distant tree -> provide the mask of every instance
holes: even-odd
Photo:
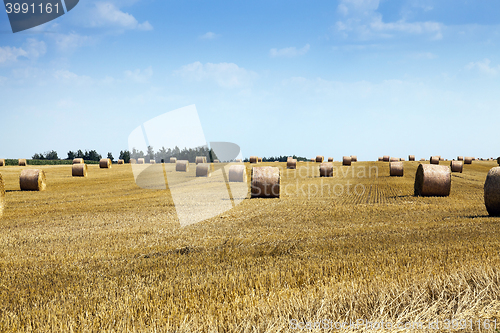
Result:
[[[67,156],[67,160],[72,160],[76,158],[76,153],[72,151],[69,151],[67,154],[68,158]]]
[[[92,151],[85,151],[84,157],[83,155],[84,160],[98,161],[103,157],[94,150],[90,150]]]
[[[130,161],[130,152],[127,150],[123,151],[120,151],[119,159],[125,160],[124,161],[125,163],[129,163]]]
[[[132,152],[130,153],[130,157],[136,159],[145,157],[144,156],[144,152],[142,151],[137,150],[134,146],[132,149]]]
[[[45,159],[48,160],[59,160],[59,159],[58,155],[56,151],[52,150],[52,151],[45,152]]]
[[[35,153],[32,157],[33,160],[43,160],[44,158],[43,154],[41,154]]]
[[[114,158],[111,152],[108,152],[107,157],[109,159],[112,161],[114,160]]]
[[[85,155],[82,150],[79,149],[76,154],[75,158],[84,158],[85,156]]]
[[[155,155],[154,150],[152,146],[148,146],[147,149],[147,158],[148,156],[149,160],[153,160],[155,159]]]

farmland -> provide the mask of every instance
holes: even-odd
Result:
[[[500,218],[489,217],[484,206],[483,185],[488,171],[496,162],[474,161],[472,165],[464,165],[464,173],[453,173],[450,197],[413,197],[413,184],[418,162],[404,162],[404,177],[389,177],[389,164],[382,162],[354,162],[351,167],[342,167],[340,162],[334,162],[334,178],[319,177],[319,163],[298,162],[296,171],[286,169],[286,163],[261,163],[257,165],[281,167],[281,197],[277,199],[247,199],[232,209],[205,221],[180,228],[170,190],[142,189],[136,185],[130,165],[115,165],[109,170],[90,164],[87,178],[71,177],[71,165],[38,166],[46,172],[47,190],[43,192],[20,192],[19,175],[23,167],[9,166],[0,168],[7,192],[4,216],[0,221],[0,331],[169,332],[291,332],[290,319],[302,322],[367,320],[398,322],[464,320],[475,325],[462,331],[477,331],[477,320],[500,320]],[[249,180],[251,164],[246,164]]]

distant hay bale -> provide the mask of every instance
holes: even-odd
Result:
[[[403,162],[406,160],[403,158],[398,159]]]
[[[390,156],[386,155],[383,156],[383,161],[386,162],[390,162]]]
[[[133,158],[130,159],[130,164],[137,164],[137,160]]]
[[[378,161],[381,162],[379,161],[383,161],[383,157],[378,157]]]
[[[177,162],[177,158],[173,157],[171,157],[169,161],[171,163],[176,163]]]
[[[311,161],[312,162],[316,162],[316,158],[312,158]]]
[[[119,159],[117,162],[117,164],[121,164],[119,165],[124,164],[125,164],[125,161],[123,159]]]
[[[500,166],[500,157],[498,157],[497,160],[497,164],[499,164]]]
[[[475,161],[477,159],[474,157],[472,157],[472,161]]]
[[[5,166],[5,159],[0,159],[0,166]]]
[[[438,156],[431,156],[430,159],[430,164],[432,164],[439,165],[440,157]]]
[[[83,164],[85,163],[83,158],[75,158],[72,163],[75,164]]]
[[[200,163],[196,165],[196,177],[211,177],[211,164],[207,163]]]
[[[258,158],[258,162],[261,163],[262,162],[262,158]]]
[[[444,161],[444,158],[440,156],[439,159],[439,161]]]
[[[333,157],[328,157],[328,162],[333,162],[334,161]]]
[[[145,164],[145,159],[143,158],[138,158],[137,160],[137,164]]]
[[[259,158],[256,156],[250,156],[249,161],[249,162],[253,164],[258,163]]]
[[[319,169],[320,173],[320,177],[333,177],[333,164],[331,163],[321,163]]]
[[[26,159],[19,159],[18,162],[18,166],[27,166],[27,162]]]
[[[451,188],[451,174],[449,166],[444,166],[428,164],[419,164],[415,177],[414,190],[414,196],[449,196]]]
[[[85,164],[73,164],[72,167],[72,176],[75,177],[87,177],[87,165]]]
[[[402,162],[390,162],[389,166],[390,170],[390,176],[395,176],[400,177],[404,175],[404,167]]]
[[[315,162],[318,163],[323,163],[324,157],[319,155],[317,155],[315,159]]]
[[[253,167],[251,175],[251,198],[280,198],[280,169],[277,167]]]
[[[472,164],[472,162],[473,158],[471,157],[464,157],[464,164]]]
[[[217,159],[216,159],[212,162],[215,163],[219,163],[221,162]]]
[[[111,160],[107,158],[103,158],[105,159],[101,159],[99,163],[99,167],[102,169],[103,168],[109,168],[107,169],[111,168]]]
[[[463,169],[463,162],[461,161],[451,161],[450,165],[452,174],[453,173],[456,172],[462,173]]]
[[[399,162],[400,160],[400,158],[395,157],[391,157],[389,161],[390,162]]]
[[[3,179],[2,174],[0,174],[0,219],[2,217],[5,205],[5,187]]]
[[[178,160],[176,163],[176,171],[183,172],[187,172],[189,167],[189,164],[188,160]]]
[[[352,161],[350,156],[343,156],[343,160],[342,165],[345,166],[350,166]]]
[[[156,161],[154,159],[150,159],[150,164],[156,164]]]
[[[425,161],[425,158],[421,158],[420,161]]]
[[[206,156],[196,156],[195,162],[196,164],[203,163],[207,163],[207,161]]]
[[[244,165],[231,165],[229,168],[228,176],[229,182],[246,182],[247,180],[246,169]]]
[[[235,162],[242,163],[243,162],[242,159],[236,159]]]
[[[354,155],[349,156],[351,157],[351,162],[357,162],[357,157],[358,156]]]
[[[22,171],[19,179],[20,181],[20,187],[22,191],[44,191],[46,188],[46,179],[45,174],[43,170],[35,169],[28,169]]]
[[[415,161],[415,155],[409,155],[408,160],[409,161]]]
[[[292,159],[287,160],[287,169],[296,169],[297,161],[297,160],[292,158]]]
[[[486,180],[484,186],[484,199],[486,208],[490,216],[500,216],[500,167],[495,167],[490,169],[487,175]]]
[[[464,157],[462,156],[458,156],[457,159],[459,161],[463,161],[464,159]]]

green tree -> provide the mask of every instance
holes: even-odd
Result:
[[[67,156],[67,160],[72,160],[76,158],[76,153],[72,151],[69,151],[67,154],[68,158]]]
[[[107,157],[109,159],[112,161],[114,160],[114,158],[111,152],[108,152]]]
[[[119,159],[123,159],[125,163],[129,163],[130,161],[131,156],[129,151],[127,150],[123,151],[120,151]]]

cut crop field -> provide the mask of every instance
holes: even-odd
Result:
[[[7,194],[4,215],[0,220],[0,332],[290,332],[309,323],[323,324],[306,332],[341,331],[370,331],[367,325],[334,327],[334,323],[363,321],[410,324],[422,322],[424,327],[391,328],[384,331],[478,332],[494,330],[495,319],[500,329],[500,218],[489,217],[484,205],[483,188],[488,170],[497,166],[496,162],[474,161],[472,165],[464,165],[463,173],[453,173],[450,197],[415,197],[413,185],[418,162],[404,162],[404,177],[389,177],[389,162],[355,162],[349,167],[334,162],[334,177],[319,177],[319,163],[297,162],[297,170],[286,170],[286,163],[245,164],[250,182],[252,166],[277,166],[281,168],[281,198],[275,199],[246,199],[234,208],[204,221],[181,228],[169,189],[145,189],[136,185],[131,165],[113,165],[111,169],[99,169],[98,165],[88,165],[88,177],[71,177],[71,165],[25,167],[9,166],[0,168]],[[43,192],[20,191],[19,176],[24,167],[45,170],[47,187]],[[437,331],[425,327],[437,320],[441,326]]]

